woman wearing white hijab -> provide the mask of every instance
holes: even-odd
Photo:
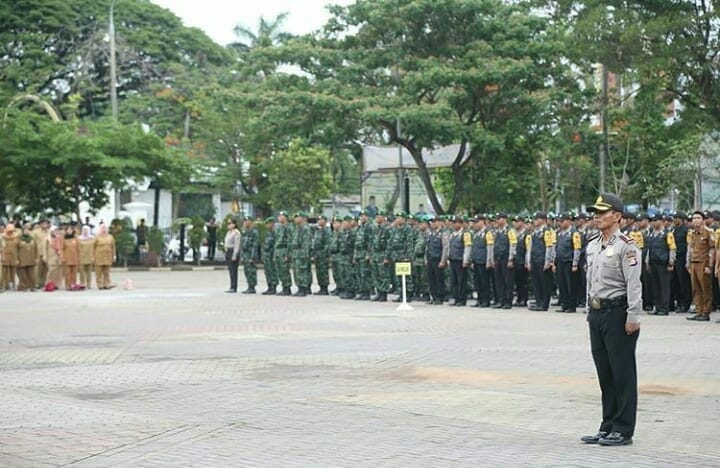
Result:
[[[80,284],[85,286],[85,288],[90,289],[92,282],[92,278],[94,247],[94,238],[88,225],[83,225],[79,239],[80,256],[79,277]]]

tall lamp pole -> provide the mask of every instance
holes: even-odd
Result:
[[[115,39],[114,16],[114,10],[115,0],[112,0],[110,5],[109,22],[109,27],[108,31],[110,47],[110,96],[112,115],[114,121],[118,120],[117,82],[116,63],[116,50]]]

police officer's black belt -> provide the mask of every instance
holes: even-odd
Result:
[[[626,308],[628,304],[627,300],[627,296],[621,296],[616,298],[608,299],[594,298],[590,299],[589,304],[591,310],[599,311],[620,308]]]

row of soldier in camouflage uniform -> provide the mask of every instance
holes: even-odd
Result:
[[[414,216],[401,212],[392,217],[380,213],[371,218],[369,211],[362,211],[358,217],[347,216],[330,219],[321,215],[311,228],[306,212],[295,212],[292,223],[288,212],[281,211],[278,216],[265,219],[266,232],[262,245],[253,219],[246,216],[241,243],[242,260],[248,285],[247,293],[254,293],[257,282],[257,264],[262,261],[268,288],[263,294],[304,296],[311,294],[312,268],[314,264],[319,295],[329,295],[330,270],[336,287],[332,293],[344,299],[387,301],[389,293],[398,292],[399,278],[394,275],[396,262],[412,263],[412,274],[407,280],[408,298],[439,304],[452,300],[451,305],[465,306],[472,290],[476,293],[476,307],[510,308],[514,305],[527,307],[530,285],[535,299],[530,310],[548,310],[552,294],[559,292],[559,312],[573,312],[585,303],[585,246],[596,233],[587,214],[564,213],[556,217],[539,212],[528,218],[516,216],[509,222],[507,214],[464,216]],[[671,216],[625,216],[623,231],[634,239],[643,252],[644,303],[647,310],[662,315],[673,309],[688,310],[692,291],[685,264],[686,258],[687,217],[683,212]],[[676,244],[678,229],[683,239]],[[677,265],[677,274],[667,267]],[[297,291],[290,293],[293,280]]]

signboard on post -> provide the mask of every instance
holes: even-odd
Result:
[[[408,311],[413,309],[407,302],[406,279],[407,276],[411,275],[412,269],[412,264],[409,262],[395,262],[395,272],[396,276],[401,276],[402,280],[402,303],[395,309],[398,311]]]

